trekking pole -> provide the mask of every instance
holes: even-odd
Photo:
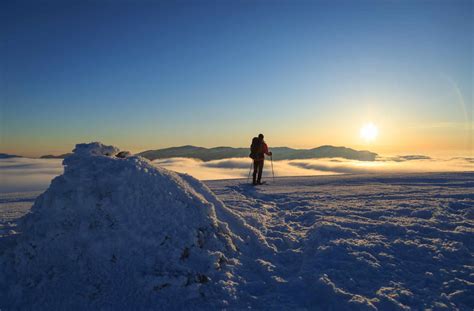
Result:
[[[275,181],[275,177],[274,173],[273,164],[272,155],[270,156],[271,158],[271,163],[272,171],[273,179],[273,183]]]
[[[251,171],[253,162],[252,164],[251,162],[250,166],[247,180],[247,184],[249,182]]]

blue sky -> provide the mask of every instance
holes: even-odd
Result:
[[[472,55],[473,1],[191,1],[3,1],[1,5],[1,151],[31,155],[66,152],[77,142],[98,140],[135,151],[183,144],[246,146],[253,135],[263,131],[271,144],[311,148],[325,143],[389,151],[431,151],[435,149],[472,149],[473,61]],[[380,133],[379,140],[368,147],[354,134],[365,121],[377,123]]]

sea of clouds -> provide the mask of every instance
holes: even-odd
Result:
[[[401,173],[422,172],[469,171],[474,171],[474,157],[461,157],[441,159],[420,155],[404,155],[402,156],[394,156],[380,157],[375,161],[360,161],[337,158],[291,160],[273,161],[273,170],[276,177],[289,176],[301,176],[339,174]],[[63,172],[62,160],[56,159],[9,158],[11,159],[0,159],[0,193],[32,191],[41,191],[46,189],[53,178]],[[234,158],[204,162],[200,160],[187,158],[171,158],[169,159],[161,159],[153,161],[154,164],[177,172],[189,174],[201,180],[248,178],[251,167],[251,160],[247,158]],[[264,177],[272,177],[272,168],[271,161],[266,160],[264,171]]]
[[[0,193],[36,191],[41,191],[47,188],[53,178],[63,173],[62,159],[43,159],[21,158],[10,158],[8,159],[0,159]]]
[[[415,155],[402,156],[380,157],[375,161],[361,161],[336,158],[289,160],[273,161],[273,169],[275,176],[303,176],[337,174],[399,173],[422,172],[467,171],[474,171],[474,158],[463,157],[444,159],[434,159],[427,156]],[[247,178],[251,169],[251,160],[247,158],[234,158],[204,162],[199,160],[186,158],[172,158],[168,159],[155,160],[154,163],[172,170],[190,174],[200,179],[206,180],[219,179],[242,178]],[[264,176],[272,176],[271,162],[268,159],[265,163]]]

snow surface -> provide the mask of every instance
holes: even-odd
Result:
[[[207,200],[218,200],[200,182],[188,176],[184,179],[170,171],[154,167],[149,161],[139,157],[118,158],[111,156],[119,152],[116,148],[97,143],[77,145],[73,155],[64,160],[65,169],[64,174],[54,179],[49,189],[36,200],[29,214],[20,220],[10,241],[3,241],[5,250],[1,258],[0,299],[3,308],[23,309],[33,306],[47,309],[136,308],[200,306],[210,300],[218,307],[225,307],[229,300],[235,299],[235,284],[231,268],[239,263],[235,258],[238,245],[250,237],[254,239],[255,233],[230,211],[219,211],[227,219],[225,224],[216,218],[216,209],[226,209],[222,204],[214,205]],[[243,238],[235,235],[229,229],[229,223],[234,224]]]
[[[155,167],[148,161],[139,157],[116,158],[117,148],[95,143],[78,145],[73,155],[65,160],[64,174],[55,178],[46,192],[38,197],[28,214],[29,208],[37,196],[37,192],[0,194],[0,309],[111,309],[250,309],[351,310],[406,310],[410,309],[469,310],[474,309],[474,173],[450,173],[328,176],[270,179],[265,186],[252,187],[243,180],[207,181],[206,185],[190,176]]]
[[[291,303],[296,307],[306,309],[337,310],[396,310],[421,309],[472,310],[474,306],[474,173],[444,173],[439,174],[370,175],[282,178],[258,188],[248,186],[237,180],[208,182],[209,186],[226,205],[244,218],[246,222],[260,231],[269,245],[274,246],[275,256],[266,266],[277,284],[262,286],[267,291],[262,297],[271,297],[268,303],[277,306]]]

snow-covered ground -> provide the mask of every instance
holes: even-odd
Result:
[[[322,310],[351,308],[388,310],[397,309],[426,309],[472,310],[474,303],[474,173],[446,173],[439,174],[370,175],[282,178],[263,186],[255,188],[247,185],[241,180],[214,181],[206,183],[226,206],[236,212],[261,233],[274,252],[265,263],[256,260],[266,271],[259,280],[263,283],[254,290],[260,307],[277,304],[312,309],[318,307]]]
[[[105,145],[98,154],[88,154],[98,146],[85,146],[70,162],[63,175],[54,180],[47,193],[37,200],[32,214],[28,212],[40,192],[2,193],[0,199],[0,309],[24,308],[35,303],[35,309],[77,307],[144,309],[203,308],[210,309],[392,310],[424,309],[443,310],[473,310],[474,303],[474,173],[376,174],[278,178],[258,187],[249,186],[245,179],[208,181],[204,184],[194,178],[158,169],[135,157],[120,159],[103,156]]]

